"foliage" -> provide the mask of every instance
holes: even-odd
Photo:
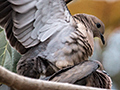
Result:
[[[13,72],[16,72],[16,65],[21,56],[20,55],[15,49],[10,46],[8,40],[7,42],[6,37],[3,29],[0,28],[0,65]]]

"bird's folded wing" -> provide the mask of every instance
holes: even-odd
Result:
[[[76,25],[65,4],[64,0],[1,0],[0,3],[0,24],[6,31],[7,37],[9,40],[12,46],[16,47],[16,48],[20,53],[24,53],[22,50],[26,48],[28,48],[32,47],[41,42],[43,42],[49,38],[54,34],[62,29],[64,29],[66,26],[70,28],[71,27],[73,27],[74,30],[74,25]]]
[[[82,63],[72,67],[62,70],[52,76],[49,80],[52,81],[63,82],[70,83],[74,83],[78,80],[80,80],[86,77],[96,70],[99,66],[99,64],[93,61],[86,61]]]
[[[94,78],[99,80],[95,80],[97,81],[94,83],[99,83],[100,85],[98,86],[103,86],[100,88],[106,88],[111,89],[112,85],[112,81],[110,77],[107,73],[100,70],[96,70],[96,74],[95,72],[94,74],[96,78]]]

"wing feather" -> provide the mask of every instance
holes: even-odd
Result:
[[[63,82],[70,83],[74,83],[78,80],[81,80],[89,75],[93,72],[97,70],[96,69],[99,67],[98,63],[97,63],[93,61],[84,61],[86,62],[82,62],[82,63],[75,66],[74,66],[67,68],[64,69],[59,71],[53,75],[51,76],[49,80],[52,81]]]
[[[45,34],[43,34],[41,38],[40,38],[42,42],[44,41],[52,35],[57,31],[62,29],[62,26],[53,25],[53,28],[51,28],[48,30],[46,30]],[[58,24],[60,23],[55,23]],[[52,27],[52,26],[51,25],[51,27]],[[52,31],[52,32],[51,33],[51,31]]]
[[[15,5],[22,5],[30,2],[34,0],[8,0],[9,2]],[[6,0],[2,0],[4,1]]]
[[[23,34],[24,36],[23,32],[29,32],[34,28],[29,28],[32,27],[32,21],[30,24],[26,25],[27,26],[19,29],[18,28],[14,29],[16,27],[13,28],[13,31],[15,31],[14,35],[15,33],[15,36],[19,36],[19,35]],[[18,37],[18,38],[19,38],[20,37]]]
[[[2,0],[0,3],[0,15],[1,13],[0,20],[0,25],[5,28],[7,36],[12,46],[13,46],[21,53],[25,53],[26,52],[21,52],[23,48],[24,49],[25,49],[24,51],[26,51],[26,49],[33,47],[34,46],[41,42],[43,42],[49,38],[57,32],[59,33],[59,31],[63,30],[66,26],[73,28],[71,29],[75,29],[74,24],[73,26],[73,21],[71,21],[72,16],[71,15],[68,10],[65,4],[64,0]],[[15,41],[14,42],[14,43],[11,42]]]

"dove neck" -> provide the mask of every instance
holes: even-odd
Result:
[[[75,34],[78,36],[76,37],[75,36],[74,34],[74,38],[75,38],[77,39],[73,39],[76,40],[79,45],[78,45],[80,49],[81,47],[81,51],[84,51],[84,54],[85,52],[87,56],[91,56],[93,52],[94,48],[93,49],[94,45],[94,41],[93,34],[90,30],[82,30],[84,29],[80,30],[78,29],[73,33]],[[83,49],[84,49],[85,50],[83,50]]]

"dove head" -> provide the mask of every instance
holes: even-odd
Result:
[[[103,36],[105,28],[105,27],[102,21],[96,17],[92,15],[84,14],[78,14],[74,15],[74,17],[84,24],[87,29],[87,30],[91,30],[93,32],[93,36],[96,37],[100,38],[101,39],[103,44],[105,44],[104,36]]]

